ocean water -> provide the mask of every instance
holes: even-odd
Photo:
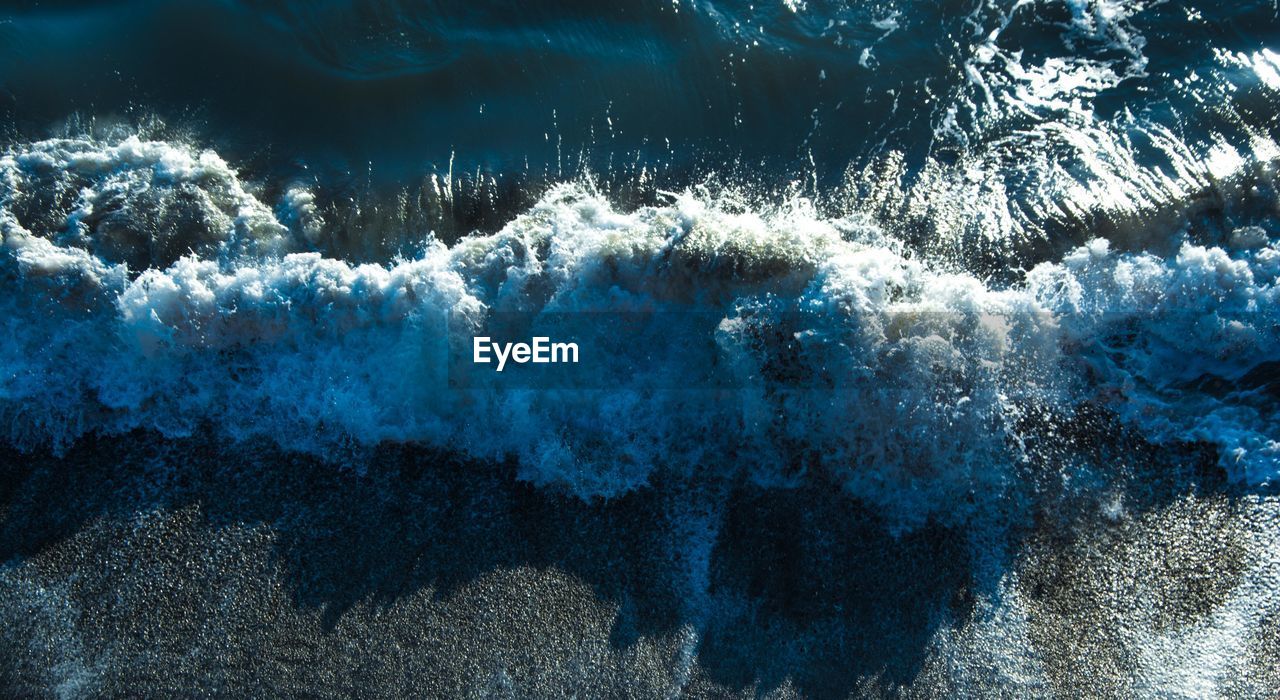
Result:
[[[1280,686],[1280,238],[1280,14],[1273,3],[1080,1],[464,3],[460,2],[16,2],[0,12],[0,592],[0,687],[13,696],[141,694],[585,697],[1274,697]],[[477,372],[458,363],[473,336],[516,328],[571,334],[584,358],[551,374]]]

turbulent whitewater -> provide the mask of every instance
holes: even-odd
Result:
[[[727,195],[672,194],[667,204],[620,212],[583,185],[558,185],[495,234],[468,236],[449,246],[428,237],[415,257],[355,265],[318,248],[313,231],[322,227],[305,189],[291,188],[277,203],[262,203],[215,152],[130,138],[110,144],[84,139],[43,141],[14,148],[1,160],[0,225],[5,249],[4,426],[13,443],[64,445],[91,430],[118,433],[143,427],[176,438],[208,425],[231,440],[262,438],[326,456],[384,441],[417,442],[495,459],[518,457],[524,478],[587,496],[619,494],[648,482],[656,470],[743,469],[755,479],[787,482],[810,473],[835,478],[854,494],[885,504],[908,523],[974,493],[997,496],[1028,458],[1027,439],[1056,446],[1051,427],[1088,402],[1114,412],[1160,444],[1208,442],[1233,479],[1260,486],[1280,475],[1274,369],[1279,359],[1280,244],[1258,227],[1241,227],[1220,247],[1183,242],[1171,256],[1118,252],[1097,238],[999,288],[915,254],[864,217],[823,218],[802,198],[762,211],[735,206]],[[679,311],[721,314],[712,345],[610,379],[611,390],[450,390],[446,376],[448,332],[482,331],[490,313],[645,312],[656,320]],[[684,391],[712,366],[728,366],[741,382],[723,396]],[[584,362],[575,372],[617,371],[625,355],[605,367]]]

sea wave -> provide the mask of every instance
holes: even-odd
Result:
[[[859,498],[880,504],[904,528],[936,516],[958,517],[1005,491],[1025,469],[1061,469],[1073,446],[1054,429],[1085,405],[1105,407],[1155,443],[1201,442],[1216,446],[1223,469],[1246,485],[1264,485],[1280,474],[1274,368],[1279,360],[1280,241],[1262,227],[1240,227],[1220,246],[1183,241],[1171,255],[1117,251],[1098,238],[1001,286],[916,253],[865,216],[823,217],[802,197],[765,208],[748,207],[728,193],[685,192],[660,205],[620,212],[584,182],[558,185],[496,234],[468,236],[449,246],[425,234],[419,255],[376,263],[352,263],[317,245],[324,226],[305,187],[294,187],[269,206],[218,155],[178,143],[126,139],[114,143],[75,139],[25,143],[0,159],[0,234],[3,238],[4,325],[0,398],[4,437],[13,443],[65,445],[86,433],[150,429],[175,438],[207,427],[231,440],[263,439],[332,458],[386,441],[420,443],[489,458],[518,460],[524,479],[589,497],[618,495],[665,473],[721,478],[739,474],[767,484],[829,478]],[[447,372],[451,333],[478,332],[494,314],[649,313],[690,312],[719,316],[708,343],[664,356],[661,379],[642,360],[653,348],[638,342],[609,365],[638,368],[607,380],[611,390],[449,388]],[[686,392],[710,366],[729,367],[738,381],[729,392]],[[1058,445],[1059,460],[1045,460],[1045,445]],[[574,371],[603,371],[584,361]],[[1042,445],[1031,460],[1027,442]]]

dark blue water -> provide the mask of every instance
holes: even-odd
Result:
[[[37,138],[70,115],[137,122],[154,116],[225,149],[227,156],[292,174],[299,167],[406,179],[444,168],[454,156],[456,171],[572,175],[584,160],[598,174],[638,168],[709,168],[738,164],[765,181],[811,171],[838,179],[847,167],[862,168],[889,151],[902,151],[913,170],[932,157],[947,161],[1012,140],[1036,148],[1033,130],[1072,115],[1072,100],[1099,121],[1132,112],[1140,132],[1145,122],[1182,130],[1181,137],[1198,146],[1218,132],[1238,139],[1244,130],[1273,128],[1268,110],[1241,94],[1226,105],[1204,102],[1227,81],[1253,93],[1258,77],[1222,63],[1222,54],[1252,54],[1266,48],[1277,28],[1274,8],[1263,1],[1197,8],[1182,2],[1104,5],[1043,2],[1025,4],[943,3],[567,3],[225,2],[16,3],[4,12],[3,108],[19,134]],[[1058,71],[1058,83],[1039,96],[1024,71]],[[1185,83],[1191,73],[1203,73],[1204,83]],[[1238,120],[1214,113],[1225,106]]]
[[[1034,259],[1054,258],[1098,229],[1139,248],[1167,247],[1168,236],[1114,210],[1131,205],[1181,216],[1214,178],[1199,169],[1219,140],[1239,148],[1275,133],[1267,77],[1250,68],[1277,30],[1274,8],[1263,1],[1202,8],[1175,2],[1143,4],[1001,3],[638,3],[476,6],[472,3],[21,3],[5,13],[0,103],[12,139],[34,140],[59,130],[141,129],[210,146],[268,187],[296,180],[312,182],[325,202],[415,190],[423,175],[451,176],[461,198],[434,227],[451,238],[474,228],[496,230],[547,184],[587,173],[629,203],[651,203],[655,189],[678,190],[711,177],[770,194],[799,189],[834,212],[870,208],[924,248],[964,227],[965,247],[947,252],[998,276],[1009,266],[1010,238],[1039,238]],[[935,169],[967,191],[944,195],[931,175]],[[1115,190],[1112,202],[1094,202],[1070,191]]]

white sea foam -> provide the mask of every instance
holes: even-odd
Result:
[[[824,220],[801,201],[768,211],[742,211],[708,196],[683,195],[668,205],[621,213],[582,186],[562,185],[495,235],[469,237],[450,247],[430,241],[417,259],[359,265],[305,250],[318,220],[305,189],[291,188],[273,214],[219,157],[180,145],[129,140],[123,142],[51,141],[16,149],[0,161],[4,325],[0,401],[6,438],[21,443],[63,444],[86,432],[147,428],[178,437],[207,424],[232,439],[263,438],[320,455],[384,441],[415,441],[489,457],[516,457],[526,479],[588,496],[616,494],[644,483],[658,470],[740,469],[764,483],[828,476],[909,526],[945,508],[950,516],[1006,488],[1023,459],[1021,425],[1030,414],[1061,420],[1085,400],[1105,403],[1156,441],[1200,440],[1219,446],[1223,464],[1236,478],[1259,484],[1277,477],[1277,413],[1256,372],[1280,360],[1275,307],[1280,246],[1253,239],[1235,251],[1185,244],[1175,256],[1117,254],[1101,239],[1032,270],[1021,283],[1005,290],[913,257],[862,219]],[[688,312],[718,313],[722,319],[705,349],[669,354],[661,373],[633,372],[607,392],[558,389],[451,392],[446,375],[449,316],[479,328],[492,312]],[[727,367],[737,381],[727,395],[670,390],[698,383],[709,366]],[[57,186],[78,194],[56,217],[32,211],[30,198]]]
[[[1216,51],[1204,64],[1187,66],[1184,71],[1149,75],[1141,18],[1160,3],[1117,3],[1104,0],[1069,2],[1070,22],[1048,24],[1041,15],[1061,8],[1060,3],[991,0],[978,4],[965,22],[968,33],[956,46],[964,59],[953,84],[932,104],[933,150],[950,154],[921,166],[893,151],[883,153],[880,162],[852,174],[851,184],[866,197],[849,205],[923,234],[923,244],[947,257],[1033,245],[1091,231],[1129,249],[1157,247],[1212,201],[1235,202],[1246,199],[1252,187],[1273,188],[1279,148],[1269,125],[1254,115],[1269,112],[1253,103],[1271,104],[1280,88],[1273,53]],[[1138,85],[1170,99],[1175,120],[1143,100]],[[1057,33],[1060,45],[1023,37],[1028,24]]]

